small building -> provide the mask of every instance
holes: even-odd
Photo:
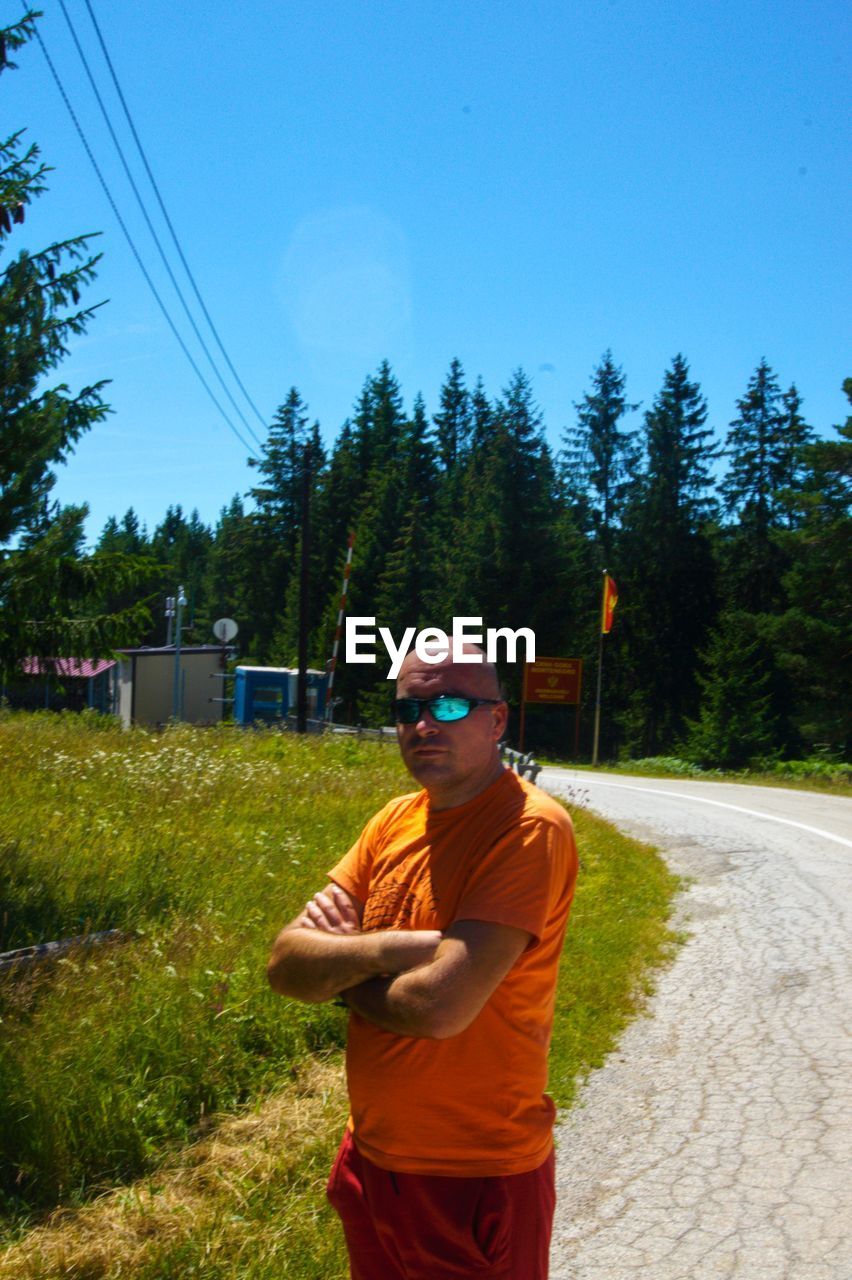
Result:
[[[250,725],[257,722],[279,723],[296,710],[298,670],[293,668],[238,666],[235,671],[234,718],[239,725]],[[328,676],[326,672],[308,668],[307,673],[307,714],[309,719],[320,720],[324,717]]]
[[[11,704],[28,709],[43,707],[54,710],[71,710],[78,711],[88,708],[104,713],[113,713],[116,704],[118,665],[114,659],[64,658],[42,658],[31,656],[23,659],[20,666],[22,677],[8,693]]]
[[[157,726],[167,723],[174,716],[176,652],[173,646],[119,650],[118,713],[126,726],[133,724]],[[178,660],[179,720],[200,725],[218,723],[222,718],[222,675],[226,655],[221,645],[181,647]]]

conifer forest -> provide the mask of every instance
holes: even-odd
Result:
[[[807,423],[795,384],[785,389],[765,359],[756,367],[725,434],[710,429],[707,403],[684,355],[675,356],[650,407],[629,403],[625,374],[607,351],[592,374],[558,449],[550,448],[529,377],[518,369],[495,399],[453,359],[433,412],[418,395],[409,409],[387,362],[369,378],[330,450],[295,387],[279,406],[256,466],[257,485],[224,508],[214,529],[174,504],[150,533],[130,510],[103,528],[97,551],[152,558],[159,567],[144,585],[144,593],[185,587],[190,641],[209,643],[211,622],[223,615],[239,621],[239,658],[262,664],[293,666],[297,656],[303,489],[309,485],[309,665],[323,667],[331,655],[348,537],[355,536],[347,609],[351,615],[373,616],[398,638],[407,626],[451,628],[453,616],[482,616],[484,626],[532,627],[538,654],[584,659],[580,755],[590,752],[603,568],[614,576],[620,593],[613,629],[605,639],[601,755],[608,758],[679,754],[704,766],[739,767],[793,755],[845,752],[848,736],[851,418],[821,441]],[[388,723],[389,686],[380,648],[377,665],[338,666],[335,691],[343,701],[336,718],[367,725]],[[531,719],[532,744],[567,755],[573,734],[568,708],[541,708]],[[164,643],[162,601],[157,597],[144,643]],[[504,670],[507,692],[517,715],[519,664]],[[134,603],[125,595],[101,602],[107,611]]]

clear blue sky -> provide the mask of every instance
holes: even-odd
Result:
[[[682,0],[373,3],[369,0],[115,3],[91,3],[188,260],[234,364],[266,421],[295,384],[331,443],[369,373],[387,356],[400,380],[408,407],[419,389],[432,412],[452,356],[494,396],[519,364],[530,374],[554,447],[605,348],[626,371],[628,397],[649,407],[673,354],[683,350],[708,399],[711,423],[723,434],[756,363],[765,355],[785,387],[796,381],[810,422],[822,433],[847,416],[841,381],[852,372],[849,344],[850,9],[838,0],[737,0],[684,4]],[[91,504],[90,537],[132,505],[151,528],[175,502],[213,522],[222,504],[254,482],[245,451],[210,404],[156,307],[98,183],[35,41],[0,82],[3,131],[24,125],[56,172],[11,247],[100,229],[104,260],[86,300],[110,299],[60,372],[71,386],[107,377],[114,414],[85,438],[59,477],[58,498]],[[41,34],[133,236],[189,346],[198,350],[132,197],[56,0],[45,0]],[[164,244],[169,244],[102,60],[84,0],[65,0]]]

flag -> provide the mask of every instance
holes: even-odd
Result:
[[[618,591],[614,579],[604,572],[604,581],[602,603],[602,609],[601,628],[602,634],[608,634],[612,626],[614,612],[618,599]]]

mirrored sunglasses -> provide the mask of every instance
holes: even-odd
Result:
[[[481,705],[497,705],[501,699],[491,699],[471,698],[443,695],[429,699],[405,698],[395,699],[392,703],[392,709],[396,722],[404,724],[414,724],[420,720],[424,709],[428,710],[431,716],[438,722],[453,722],[466,718],[472,710]]]

